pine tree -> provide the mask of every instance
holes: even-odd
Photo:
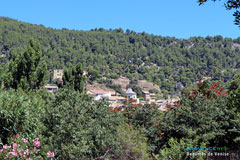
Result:
[[[82,66],[79,62],[77,65],[69,69],[65,69],[64,71],[63,78],[63,86],[60,85],[59,87],[65,87],[73,89],[76,91],[80,91],[78,92],[82,93],[84,92],[84,88],[85,76],[84,77],[83,72],[84,74]]]
[[[30,40],[28,44],[28,46],[25,51],[19,54],[14,54],[12,58],[8,67],[8,72],[5,77],[4,80],[4,86],[7,88],[11,88],[16,89],[21,88],[24,90],[29,90],[38,89],[42,86],[43,86],[45,82],[46,72],[46,67],[45,63],[42,63],[41,60],[42,55],[41,52],[40,45],[32,40]]]

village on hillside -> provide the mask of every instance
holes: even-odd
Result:
[[[123,106],[123,104],[124,100],[129,99],[133,99],[135,102],[135,104],[156,104],[159,108],[160,110],[164,111],[166,110],[166,106],[175,104],[173,103],[179,100],[179,98],[178,97],[172,98],[173,97],[168,97],[168,99],[156,99],[156,94],[148,92],[149,88],[159,89],[160,91],[160,88],[152,83],[148,82],[144,80],[139,80],[139,87],[140,85],[143,90],[142,91],[142,97],[140,101],[140,98],[136,96],[138,95],[131,89],[133,88],[127,88],[127,87],[130,82],[130,80],[126,77],[120,76],[119,79],[113,81],[114,84],[121,85],[122,89],[123,90],[125,95],[124,97],[112,89],[107,87],[103,85],[99,85],[98,83],[93,83],[92,85],[88,84],[87,83],[86,89],[87,94],[91,95],[95,101],[101,100],[104,99],[108,101],[109,103],[109,107],[119,107]],[[60,69],[58,70],[54,70],[53,76],[53,80],[58,80],[62,82],[63,71],[64,70]],[[59,88],[55,85],[52,85],[48,84],[43,87],[46,89],[50,92],[55,92]],[[85,73],[84,71],[84,75],[87,75],[86,71]]]

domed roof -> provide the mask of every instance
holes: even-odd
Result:
[[[128,88],[126,92],[127,95],[136,95],[136,93],[132,91],[134,90],[130,89],[132,88]]]

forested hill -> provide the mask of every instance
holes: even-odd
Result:
[[[165,37],[152,35],[145,33],[138,33],[129,30],[125,31],[121,29],[110,30],[96,29],[89,31],[80,31],[64,29],[58,30],[45,27],[41,25],[34,25],[17,21],[9,18],[0,17],[0,54],[5,54],[7,58],[1,57],[2,63],[11,58],[12,52],[21,52],[26,45],[30,38],[32,38],[41,44],[44,57],[50,69],[62,68],[76,62],[81,62],[89,74],[92,80],[101,78],[103,75],[110,78],[116,78],[120,75],[129,77],[131,79],[145,79],[159,85],[162,89],[173,91],[177,83],[180,82],[185,86],[190,84],[203,77],[210,77],[215,80],[219,79],[226,81],[232,78],[240,66],[240,39],[223,38],[222,36],[208,37],[204,38],[200,37],[194,37],[187,39],[179,39],[171,37]]]

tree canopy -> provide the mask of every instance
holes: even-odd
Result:
[[[20,54],[13,54],[12,58],[11,59],[5,79],[4,86],[7,88],[11,88],[15,89],[22,88],[23,90],[38,89],[45,84],[46,72],[46,66],[45,64],[41,62],[42,53],[41,52],[40,45],[36,43],[32,40],[30,40],[28,44],[28,46],[25,51]]]
[[[81,64],[79,62],[78,64],[69,69],[64,69],[63,78],[62,77],[63,83],[58,86],[63,87],[72,88],[76,91],[79,91],[80,93],[84,92],[84,86],[86,78],[85,78],[83,69]]]
[[[148,33],[137,33],[129,30],[125,32],[119,29],[112,30],[96,29],[89,31],[80,31],[64,29],[58,30],[45,27],[41,25],[34,25],[17,21],[7,18],[0,18],[0,34],[2,35],[0,39],[0,54],[5,56],[0,57],[1,66],[6,70],[9,60],[14,57],[14,52],[21,53],[27,46],[30,37],[39,42],[42,47],[40,51],[42,55],[42,60],[46,62],[47,68],[50,72],[55,69],[69,68],[76,64],[81,63],[83,69],[89,73],[88,77],[90,81],[95,81],[105,77],[114,79],[124,75],[132,80],[146,80],[159,85],[161,89],[171,93],[178,92],[176,86],[180,81],[184,87],[194,84],[198,79],[207,78],[226,81],[231,80],[234,75],[240,67],[240,60],[239,56],[240,44],[240,38],[234,39],[228,38],[224,38],[220,35],[212,37],[192,37],[188,39],[179,39],[172,37],[165,37],[147,34]]]

